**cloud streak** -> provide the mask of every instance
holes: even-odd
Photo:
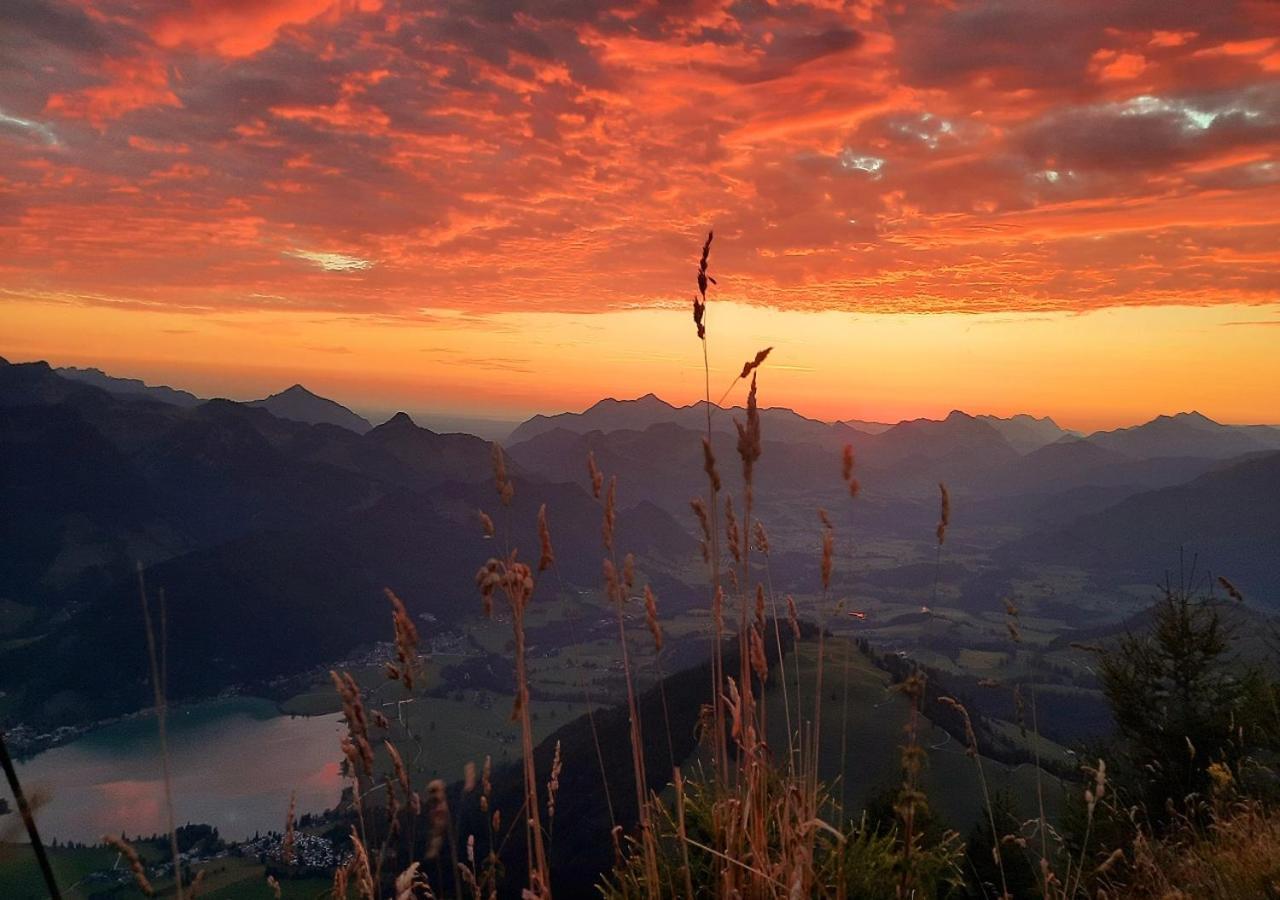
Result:
[[[313,264],[326,271],[337,272],[354,272],[369,269],[374,265],[373,261],[339,253],[310,251],[294,249],[285,251],[285,255],[297,258]]]

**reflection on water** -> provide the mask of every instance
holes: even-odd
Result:
[[[333,715],[307,718],[279,716],[271,702],[249,698],[232,698],[174,710],[170,714],[169,739],[176,823],[197,822],[215,825],[226,839],[242,839],[258,831],[283,830],[291,791],[296,791],[299,812],[318,811],[334,806],[342,788],[338,768],[341,716]],[[149,834],[164,830],[163,793],[155,718],[147,717],[107,726],[67,744],[39,754],[17,767],[25,789],[48,798],[36,816],[45,839],[96,841],[106,833]]]

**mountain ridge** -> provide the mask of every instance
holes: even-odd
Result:
[[[277,417],[312,424],[333,424],[363,435],[374,427],[370,422],[339,403],[316,394],[300,384],[296,383],[285,390],[261,399],[247,402],[247,406],[265,408]]]

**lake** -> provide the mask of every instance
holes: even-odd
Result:
[[[283,830],[291,793],[296,790],[298,815],[334,807],[341,793],[339,738],[345,726],[341,716],[292,717],[279,715],[274,703],[260,699],[239,697],[205,702],[169,711],[169,740],[176,824],[195,822],[215,825],[226,839],[243,839],[258,831]],[[47,799],[36,815],[43,839],[96,842],[106,833],[150,834],[166,830],[161,767],[155,717],[141,717],[101,727],[67,744],[43,752],[16,766],[28,796],[38,794]]]

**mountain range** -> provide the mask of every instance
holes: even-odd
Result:
[[[599,574],[599,504],[589,493],[571,485],[541,482],[512,462],[507,466],[519,489],[505,517],[494,492],[490,443],[465,434],[437,435],[401,414],[362,435],[328,423],[308,424],[278,417],[265,407],[216,399],[188,408],[133,392],[115,393],[59,375],[43,363],[0,366],[0,639],[0,667],[19,674],[9,701],[28,721],[77,721],[135,709],[145,703],[145,658],[136,564],[141,562],[146,583],[165,589],[173,644],[170,680],[173,698],[216,693],[231,684],[251,683],[339,657],[385,632],[385,586],[398,591],[414,614],[428,613],[445,624],[479,609],[471,583],[477,567],[495,552],[481,530],[477,509],[489,509],[515,546],[537,548],[537,508],[547,503],[562,558],[557,571],[566,584],[595,584]],[[698,551],[684,528],[650,503],[619,511],[618,539],[641,561],[690,558]],[[673,606],[688,601],[673,584],[666,592]]]
[[[341,656],[384,632],[384,586],[398,590],[414,614],[430,614],[445,626],[474,611],[471,576],[493,550],[478,529],[477,508],[497,513],[489,440],[426,430],[402,412],[376,427],[338,404],[296,386],[258,402],[210,400],[85,370],[57,371],[45,364],[0,362],[0,666],[20,674],[9,709],[38,722],[77,721],[142,705],[147,692],[135,563],[142,562],[147,583],[165,587],[176,645],[170,686],[176,698],[258,682]],[[937,518],[937,482],[946,481],[953,494],[952,552],[989,558],[967,582],[956,569],[959,593],[985,607],[993,594],[1048,567],[1075,566],[1100,587],[1154,579],[1186,551],[1266,606],[1278,601],[1280,437],[1275,427],[1222,425],[1194,412],[1162,417],[1140,426],[1081,437],[1030,415],[999,418],[954,411],[944,418],[879,425],[819,422],[783,408],[761,413],[764,447],[756,472],[757,507],[774,536],[773,576],[781,589],[802,591],[811,580],[815,507],[827,508],[839,529],[861,544],[907,548],[927,542]],[[564,587],[594,588],[599,580],[599,503],[591,495],[586,454],[618,482],[619,544],[635,554],[672,609],[704,600],[685,578],[700,565],[688,501],[706,491],[701,445],[707,426],[705,405],[677,407],[650,395],[634,400],[604,400],[583,412],[532,418],[507,440],[508,470],[519,486],[512,509],[498,518],[515,547],[535,548],[537,510],[547,503]],[[741,484],[732,419],[745,411],[712,409],[712,446],[728,491]],[[899,548],[899,562],[868,575],[864,584],[893,593],[938,577]],[[840,475],[840,446],[853,444],[862,492],[854,504]]]

